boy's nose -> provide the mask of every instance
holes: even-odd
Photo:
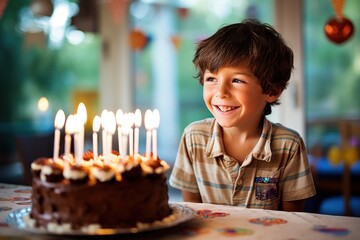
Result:
[[[228,98],[230,96],[228,90],[228,86],[227,88],[226,84],[219,84],[219,85],[216,92],[215,96],[219,98]]]

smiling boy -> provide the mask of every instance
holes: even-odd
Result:
[[[287,86],[293,67],[293,52],[285,43],[280,34],[269,25],[260,23],[256,20],[246,20],[240,23],[228,25],[220,29],[212,36],[198,43],[193,63],[198,70],[198,79],[203,88],[203,99],[208,109],[214,117],[194,122],[185,129],[180,143],[176,161],[170,179],[170,185],[181,190],[185,201],[232,205],[254,208],[293,211],[304,211],[304,200],[316,194],[303,140],[298,133],[281,125],[270,122],[266,117],[271,111],[271,107],[278,104],[281,93]]]

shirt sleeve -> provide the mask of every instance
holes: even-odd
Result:
[[[191,151],[191,145],[190,139],[191,139],[185,131],[182,136],[179,147],[176,159],[169,181],[170,186],[178,189],[183,191],[187,191],[195,193],[198,193],[199,191],[193,167],[193,161]]]
[[[294,152],[284,170],[283,188],[282,195],[282,201],[292,201],[305,199],[314,196],[316,193],[310,166],[308,160],[305,145],[301,137],[299,137],[299,141],[295,146]]]

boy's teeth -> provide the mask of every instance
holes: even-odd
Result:
[[[225,112],[229,111],[233,109],[233,107],[227,106],[220,106],[218,107],[221,111]]]

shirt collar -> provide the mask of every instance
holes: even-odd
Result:
[[[250,154],[251,158],[255,158],[255,159],[269,162],[271,160],[272,154],[270,145],[271,143],[272,126],[271,122],[264,117],[263,127],[261,136],[259,140]],[[206,155],[211,158],[217,157],[221,156],[225,154],[224,145],[223,147],[222,130],[221,132],[222,127],[217,123],[214,118],[211,125],[211,135],[210,139],[207,144],[206,149]]]
[[[211,135],[206,147],[206,155],[211,158],[216,157],[223,155],[224,155],[225,151],[224,150],[222,136],[221,126],[219,125],[215,119],[214,118],[211,124],[210,133]]]

